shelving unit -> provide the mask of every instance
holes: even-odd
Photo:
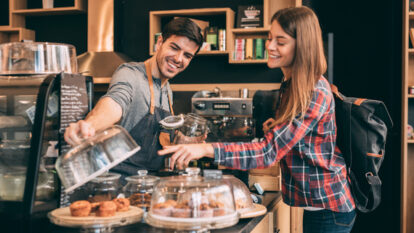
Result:
[[[45,16],[54,15],[75,14],[79,14],[86,13],[87,7],[87,0],[73,0],[73,6],[65,7],[60,7],[45,9],[41,8],[37,9],[28,9],[27,4],[29,0],[9,0],[9,7],[8,11],[9,15],[9,20],[8,25],[0,26],[0,43],[11,42],[15,42],[23,40],[35,40],[35,32],[32,30],[26,29],[25,16]]]
[[[401,201],[400,205],[401,213],[401,233],[407,233],[414,232],[414,214],[411,210],[414,206],[414,182],[411,181],[414,179],[414,140],[407,137],[407,132],[408,124],[414,126],[414,116],[413,112],[414,104],[414,95],[408,94],[408,88],[414,85],[414,49],[409,46],[414,44],[410,39],[409,30],[414,27],[414,12],[409,10],[409,4],[410,0],[404,0],[403,13],[403,39],[402,44],[403,56],[402,101],[402,123],[401,136],[402,140],[401,177]]]
[[[162,19],[170,17],[183,16],[191,18],[202,19],[205,17],[220,16],[220,15],[225,17],[225,22],[222,24],[225,25],[226,33],[226,48],[230,44],[228,39],[230,35],[229,31],[234,25],[234,12],[229,8],[203,8],[201,9],[193,9],[177,10],[155,11],[150,12],[149,45],[150,51],[150,55],[154,55],[154,43],[155,45],[154,36],[155,34],[161,32],[162,28]],[[229,54],[228,49],[225,51],[202,51],[198,54],[203,55],[225,55]]]
[[[264,22],[263,24],[263,28],[254,28],[250,29],[238,28],[232,29],[229,40],[229,52],[230,50],[229,59],[229,63],[234,64],[266,64],[268,59],[263,59],[257,60],[253,59],[245,60],[235,60],[233,55],[235,44],[235,39],[244,38],[262,38],[266,39],[270,29],[271,21],[270,23],[271,18],[275,12],[281,9],[288,7],[302,6],[302,0],[263,0],[263,18]]]

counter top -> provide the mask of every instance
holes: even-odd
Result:
[[[265,215],[253,218],[240,219],[238,223],[234,226],[222,229],[212,230],[209,232],[214,233],[248,233],[252,231],[256,226],[264,217]],[[126,226],[114,228],[114,233],[130,233],[135,232],[158,233],[171,233],[175,230],[171,230],[156,228],[151,226],[145,223],[137,223]],[[262,196],[263,200],[262,203],[269,210],[273,209],[276,204],[282,199],[281,192],[267,192]],[[51,232],[56,233],[75,233],[80,232],[79,229],[61,227],[53,225]]]

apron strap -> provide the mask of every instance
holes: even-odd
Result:
[[[154,113],[154,107],[155,109],[154,103],[154,99],[153,82],[152,77],[151,68],[149,60],[148,60],[144,62],[146,70],[146,72],[149,84],[151,98],[150,101],[150,114],[153,115]]]
[[[154,113],[155,106],[154,103],[154,99],[153,82],[151,68],[150,60],[149,59],[144,62],[146,70],[146,72],[149,84],[150,92],[151,96],[150,103],[150,114],[153,115]],[[174,115],[174,113],[172,105],[172,100],[170,96],[169,92],[167,89],[167,94],[169,102],[170,111],[171,115]]]

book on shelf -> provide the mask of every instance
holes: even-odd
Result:
[[[246,39],[245,52],[245,57],[246,61],[247,59],[251,59],[255,58],[253,56],[253,40],[252,38],[248,38]]]
[[[226,30],[224,29],[219,29],[218,32],[218,50],[221,51],[225,51],[226,49]]]
[[[234,40],[235,46],[233,55],[233,59],[236,60],[258,60],[267,59],[267,52],[264,45],[266,40],[263,38],[238,38]]]
[[[263,27],[263,5],[246,5],[244,6],[238,6],[238,10],[236,23],[236,27],[239,28],[252,28]]]
[[[264,59],[264,49],[265,51],[264,44],[264,39],[262,38],[256,38],[254,41],[255,59]]]
[[[245,39],[235,39],[235,47],[234,56],[234,60],[244,60],[245,56]]]

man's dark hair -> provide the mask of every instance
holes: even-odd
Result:
[[[181,17],[172,20],[164,26],[162,33],[163,42],[164,41],[165,41],[170,37],[173,35],[180,36],[184,36],[186,37],[197,44],[198,46],[196,53],[197,54],[201,47],[203,43],[203,38],[201,32],[201,30],[198,25],[188,18]]]

